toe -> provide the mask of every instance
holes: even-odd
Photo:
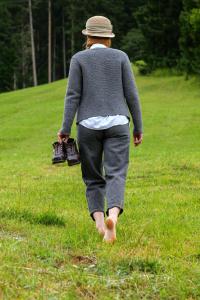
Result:
[[[111,244],[115,242],[116,240],[115,236],[114,238],[110,238],[108,239],[104,237],[103,240],[105,242]]]

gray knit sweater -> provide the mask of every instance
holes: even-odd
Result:
[[[129,111],[132,117],[134,125],[134,133],[142,133],[142,121],[140,103],[134,76],[129,59],[126,53],[120,50],[107,47],[109,48],[98,48],[82,50],[73,55],[70,63],[68,83],[65,97],[63,123],[60,132],[64,134],[70,134],[73,121],[76,113],[77,113],[76,123],[91,117],[101,116],[116,115],[118,114],[127,116],[129,119]]]

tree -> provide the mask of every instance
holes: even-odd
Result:
[[[50,83],[52,80],[52,5],[51,0],[48,0],[48,82]]]
[[[12,35],[12,16],[9,11],[6,5],[1,5],[0,16],[0,91],[6,90],[7,91],[12,89],[13,88],[14,66],[13,62],[15,61],[15,55],[13,46],[14,44],[14,39]]]
[[[177,60],[180,54],[178,41],[180,33],[179,28],[179,17],[182,7],[182,0],[171,0],[167,1],[163,0],[153,0],[149,1],[146,1],[146,4],[139,7],[137,11],[134,13],[135,19],[136,17],[138,27],[140,28],[145,38],[145,54],[144,58],[146,62],[150,65],[152,69],[159,67],[172,67],[177,65]]]
[[[170,67],[179,66],[187,73],[200,73],[200,51],[199,47],[200,43],[200,0],[136,0],[96,0],[92,1],[86,0],[16,0],[0,0],[0,91],[20,88],[50,82],[67,76],[71,56],[78,51],[82,50],[86,37],[82,35],[81,31],[84,27],[87,19],[95,15],[102,15],[110,18],[113,25],[113,30],[116,36],[112,40],[112,47],[124,50],[129,56],[132,61],[143,60],[149,71],[158,67]]]
[[[180,47],[181,53],[180,65],[182,69],[186,72],[186,78],[188,78],[188,75],[192,73],[200,74],[200,34],[199,36],[200,30],[200,1],[183,0],[183,10],[180,16],[180,24],[181,36],[179,40]]]
[[[130,60],[134,62],[138,60],[142,60],[145,56],[145,39],[143,34],[140,29],[134,28],[133,28],[126,34],[122,40],[122,50],[124,50],[129,56]]]
[[[30,28],[31,42],[32,58],[33,75],[33,80],[34,86],[37,86],[38,82],[37,81],[37,72],[36,65],[35,48],[34,35],[33,26],[32,9],[32,2],[33,1],[29,0],[29,14]]]
[[[65,16],[64,11],[63,9],[62,16],[62,41],[63,57],[63,75],[65,79],[66,76],[66,42],[65,27]]]

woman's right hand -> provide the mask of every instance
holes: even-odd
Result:
[[[60,133],[60,132],[57,133],[58,141],[60,143],[62,143],[62,141],[68,142],[67,141],[69,137],[69,135]]]

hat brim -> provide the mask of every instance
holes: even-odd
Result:
[[[86,29],[83,29],[82,32],[83,35],[90,36],[103,37],[107,37],[111,38],[115,37],[115,34],[113,33],[109,34],[103,33],[95,33],[91,32]]]

